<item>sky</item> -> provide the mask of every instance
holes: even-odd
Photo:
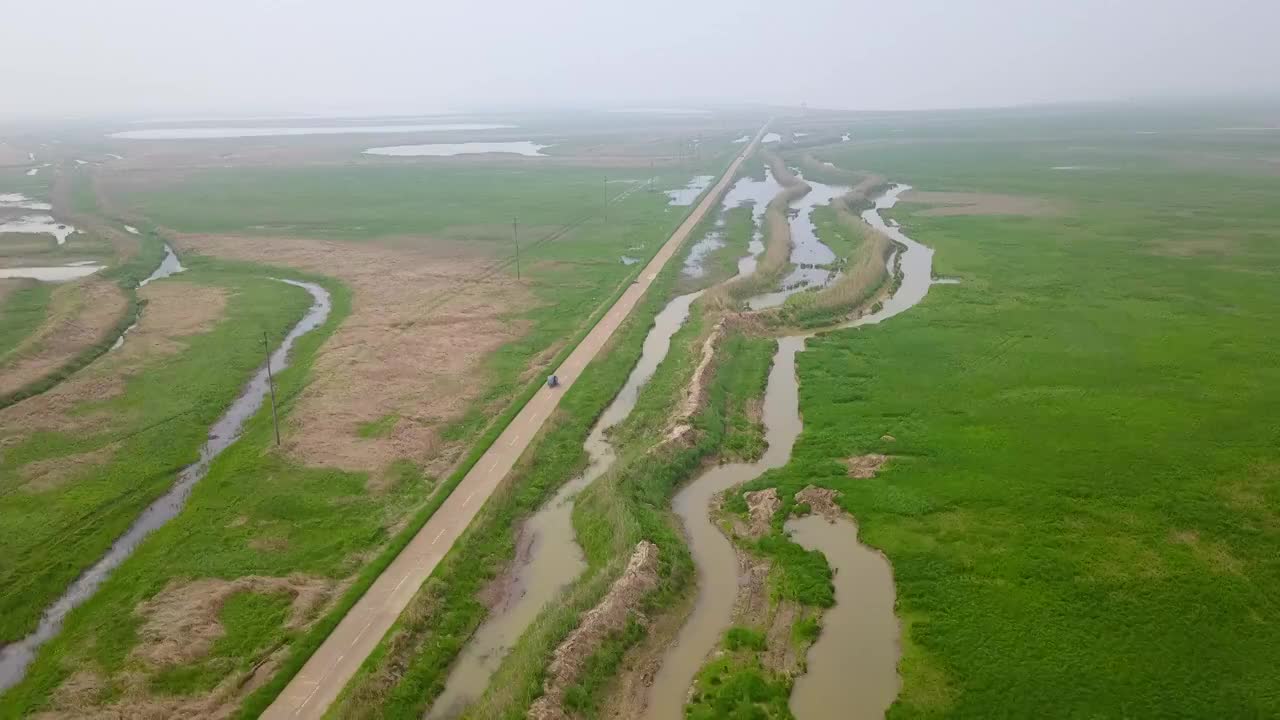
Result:
[[[0,118],[142,117],[292,113],[386,114],[559,107],[702,106],[746,103],[875,110],[986,107],[1065,102],[1280,93],[1280,0],[895,0],[889,3],[854,0],[363,0],[357,2],[330,0],[0,0]]]

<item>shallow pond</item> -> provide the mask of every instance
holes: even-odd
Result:
[[[363,154],[386,156],[409,157],[423,156],[432,157],[444,157],[471,154],[500,153],[539,157],[546,156],[540,151],[550,146],[527,141],[512,141],[508,142],[485,142],[439,143],[378,147],[363,150]]]
[[[707,255],[724,245],[723,234],[725,223],[724,212],[743,205],[751,205],[753,234],[748,247],[748,254],[738,259],[738,275],[747,275],[754,272],[758,256],[763,250],[763,218],[769,202],[782,190],[770,171],[766,167],[764,180],[758,180],[752,177],[741,177],[727,192],[721,204],[721,213],[711,231],[692,246],[684,264],[683,273],[689,277],[702,277],[705,273],[703,263]]]
[[[29,278],[45,282],[62,282],[89,276],[101,270],[106,267],[91,260],[59,266],[44,266],[30,267],[0,268],[0,278]]]
[[[686,186],[665,192],[669,199],[668,206],[691,206],[702,194],[715,178],[710,175],[698,175],[690,179]]]
[[[68,224],[58,222],[50,215],[28,215],[16,219],[0,222],[0,233],[48,234],[54,237],[58,245],[63,245],[69,236],[77,230]]]
[[[751,298],[747,303],[752,310],[766,309],[780,305],[791,295],[805,290],[823,288],[834,276],[833,271],[823,266],[833,263],[837,258],[834,252],[818,238],[812,216],[813,209],[827,205],[849,191],[849,187],[828,185],[805,179],[797,172],[797,176],[811,187],[810,192],[790,202],[791,217],[789,223],[792,245],[790,258],[793,268],[783,279],[779,290]]]

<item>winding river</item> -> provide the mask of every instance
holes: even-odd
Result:
[[[517,560],[506,598],[492,610],[454,662],[443,691],[426,715],[429,720],[445,720],[457,717],[483,693],[498,666],[527,627],[541,611],[587,568],[571,522],[574,497],[607,471],[617,458],[607,438],[607,430],[629,417],[640,392],[669,352],[671,338],[687,320],[691,305],[704,291],[674,297],[657,316],[644,342],[642,354],[621,391],[597,421],[584,444],[589,460],[587,470],[567,483],[527,521],[517,541]],[[690,258],[697,258],[693,264],[686,262],[685,274],[700,276],[702,259],[715,247],[698,247],[723,226],[723,212],[750,202],[757,230],[748,249],[749,254],[738,261],[739,276],[755,270],[755,258],[763,249],[759,227],[768,202],[781,188],[767,171],[764,181],[745,176],[736,181],[721,201],[721,217],[713,231],[690,250]]]
[[[786,464],[802,427],[798,404],[798,380],[795,373],[795,356],[814,333],[779,338],[764,398],[764,420],[768,450],[758,463],[719,466],[690,481],[674,498],[674,509],[684,524],[698,575],[697,594],[692,612],[663,658],[650,690],[644,717],[648,720],[680,720],[695,675],[729,626],[739,581],[734,547],[711,519],[709,504],[718,493],[753,479],[770,469]],[[878,671],[896,677],[897,620],[893,614],[893,587],[891,573],[868,573],[865,579],[877,584],[866,592],[891,599],[874,607],[874,615],[849,622],[847,615],[870,607],[857,602],[842,603],[828,611],[824,632],[824,651],[811,656],[810,672],[816,678],[796,685],[792,708],[810,708],[816,704],[834,708],[835,715],[796,714],[800,720],[830,717],[882,716],[885,707],[867,708],[880,699],[859,694],[864,686],[846,679],[848,668],[834,667],[825,658],[826,645],[853,647],[868,641],[860,627],[892,628],[893,650],[873,653]],[[906,236],[900,229],[885,222],[878,211],[892,208],[909,186],[898,184],[876,199],[874,206],[862,213],[863,220],[901,244],[895,261],[904,273],[901,284],[877,311],[831,329],[844,329],[878,324],[918,304],[931,286],[932,250]],[[837,553],[844,546],[824,543],[818,549]],[[875,552],[857,542],[856,532],[846,539],[867,552]]]
[[[104,556],[72,583],[64,594],[45,610],[36,630],[25,638],[0,649],[0,692],[21,680],[39,648],[58,633],[67,614],[91,597],[112,572],[129,557],[146,536],[176,516],[184,506],[195,484],[205,476],[212,461],[238,438],[245,422],[257,412],[269,390],[268,370],[264,365],[252,377],[242,392],[210,429],[207,442],[201,449],[198,460],[181,471],[172,487],[143,511],[124,534],[116,540]],[[298,338],[323,324],[331,311],[331,297],[325,289],[316,284],[283,279],[279,281],[305,289],[314,300],[307,313],[288,333],[269,359],[272,372],[278,372],[287,367],[289,351]]]

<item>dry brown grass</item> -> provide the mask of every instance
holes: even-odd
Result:
[[[481,282],[466,281],[479,275],[487,260],[449,242],[414,243],[414,249],[297,238],[252,238],[233,236],[185,235],[175,239],[185,251],[293,268],[338,278],[353,290],[352,313],[318,351],[309,382],[284,428],[284,452],[303,463],[367,472],[380,479],[393,461],[407,457],[422,464],[433,474],[444,474],[462,448],[441,438],[439,430],[466,411],[484,389],[485,356],[524,331],[522,325],[505,320],[513,308],[527,307],[532,302],[527,289],[501,274]],[[359,437],[359,427],[390,416],[399,418],[383,437]]]
[[[918,213],[923,216],[997,215],[1042,216],[1053,216],[1061,213],[1061,208],[1053,202],[1040,198],[990,193],[934,192],[911,190],[901,196],[901,202],[936,206]]]
[[[118,424],[124,419],[104,411],[89,413],[76,412],[76,408],[85,403],[104,400],[123,394],[127,378],[183,348],[182,338],[209,330],[222,317],[225,306],[225,292],[218,288],[173,280],[144,287],[139,294],[148,301],[137,326],[131,331],[120,349],[106,353],[93,363],[46,392],[0,410],[0,449],[38,431],[55,431],[69,433],[96,433]]]
[[[90,346],[108,339],[107,335],[117,326],[128,306],[127,298],[120,288],[105,280],[91,278],[86,281],[62,284],[52,294],[47,317],[38,329],[12,352],[0,372],[0,395],[6,395],[57,371]]]
[[[1153,254],[1164,256],[1184,258],[1197,257],[1239,257],[1243,254],[1240,241],[1230,238],[1220,237],[1214,238],[1179,240],[1167,240],[1157,241],[1151,244]]]
[[[324,579],[296,575],[285,578],[251,576],[230,580],[208,578],[190,581],[174,579],[159,593],[139,606],[135,612],[144,619],[138,631],[139,641],[131,652],[131,656],[153,667],[188,664],[206,656],[216,640],[226,633],[220,619],[222,608],[231,597],[239,593],[286,594],[290,596],[291,604],[286,626],[296,630],[314,618],[317,611],[329,597],[334,583]]]
[[[51,458],[26,464],[19,469],[19,476],[22,482],[21,489],[26,492],[38,493],[60,488],[76,477],[91,474],[95,468],[108,462],[119,448],[119,443],[113,443],[96,450],[83,453]]]
[[[585,663],[611,634],[622,630],[631,616],[637,613],[641,600],[657,585],[658,547],[647,541],[641,541],[635,549],[624,572],[613,584],[600,603],[584,614],[579,624],[555,650],[545,683],[545,694],[535,701],[528,714],[530,720],[560,720],[571,716],[562,705],[566,690],[578,679]]]

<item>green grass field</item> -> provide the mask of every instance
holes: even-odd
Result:
[[[621,263],[621,254],[648,258],[683,218],[688,207],[669,207],[663,189],[683,185],[695,168],[660,169],[655,187],[621,195],[631,186],[612,182],[607,223],[600,218],[607,176],[648,179],[649,170],[438,168],[386,166],[373,168],[235,170],[188,173],[180,181],[118,197],[148,239],[150,228],[254,234],[310,235],[410,249],[416,243],[481,244],[471,252],[489,256],[491,271],[514,275],[509,215],[521,214],[522,273],[537,302],[511,309],[507,321],[525,328],[524,333],[485,359],[480,398],[444,431],[445,438],[476,449],[446,478],[424,483],[422,470],[411,460],[398,461],[392,487],[372,494],[365,474],[303,467],[270,451],[269,419],[259,412],[241,439],[218,459],[182,514],[149,538],[90,601],[71,614],[61,635],[44,648],[24,681],[5,694],[5,718],[48,707],[56,688],[75,670],[87,670],[106,682],[92,702],[134,701],[141,690],[162,702],[192,702],[243,680],[267,654],[282,649],[283,667],[249,698],[241,713],[251,716],[264,707],[414,529],[426,519],[531,390],[527,370],[532,357],[561,355],[602,306],[621,292],[638,269]],[[141,607],[162,592],[199,579],[236,579],[295,576],[333,588],[340,580],[353,581],[321,615],[296,618],[287,610],[288,594],[250,591],[233,593],[218,616],[227,634],[198,659],[160,667],[144,661]],[[177,358],[139,374],[130,382],[158,388],[189,369],[211,385],[200,399],[221,410],[222,382],[240,369],[237,334],[225,322]],[[67,562],[49,563],[33,550],[18,548],[5,556],[23,558],[24,568],[12,568],[15,613],[4,615],[16,628],[32,621],[44,604],[34,596],[61,590],[78,561],[97,559],[90,543],[73,548],[60,543]],[[271,283],[249,277],[280,274],[282,270],[201,258],[182,279],[230,283],[241,290],[230,307],[244,322],[285,315],[305,307],[260,295]],[[277,378],[283,416],[287,417],[321,343],[343,319],[353,299],[344,286],[325,281],[335,295],[335,314],[321,331],[304,337],[295,350],[297,365]],[[114,507],[114,519],[82,530],[106,542],[172,477],[152,472],[150,483]],[[189,454],[176,441],[164,457],[144,444],[154,433],[117,449],[111,467],[129,468],[143,458],[177,469]],[[42,510],[53,526],[71,520],[75,493],[57,493]],[[736,148],[728,147],[700,159],[708,172],[721,172]],[[383,437],[396,417],[359,425],[360,437]],[[152,390],[147,411],[159,412],[180,398]],[[315,225],[287,229],[299,217],[315,219]],[[210,417],[190,422],[192,434],[207,427]],[[5,471],[16,476],[20,464],[6,458]],[[244,349],[257,359],[258,342]],[[300,190],[292,174],[305,176]]]
[[[224,286],[236,293],[227,308],[227,315],[212,332],[191,337],[182,353],[157,366],[145,367],[126,381],[122,396],[86,403],[71,410],[72,416],[102,413],[111,419],[89,431],[27,433],[6,449],[4,465],[0,466],[0,535],[3,539],[0,604],[0,638],[13,641],[33,629],[41,611],[84,569],[95,561],[143,508],[171,485],[178,469],[194,460],[212,423],[262,361],[262,331],[279,338],[300,317],[311,301],[302,290],[263,279],[249,279],[215,263],[197,263],[181,280]],[[104,451],[108,458],[102,466],[87,465],[51,490],[36,491],[26,486],[22,471],[27,465]]]
[[[1248,162],[1257,140],[1191,135],[1163,139],[1104,136],[836,146],[816,153],[844,167],[871,170],[926,190],[979,191],[1044,196],[1059,207],[1056,217],[929,217],[909,203],[893,211],[912,237],[937,249],[935,273],[962,279],[960,285],[935,287],[921,305],[883,325],[814,338],[798,359],[805,427],[790,464],[749,486],[778,485],[787,498],[809,483],[839,488],[867,543],[884,550],[893,566],[904,627],[903,689],[892,717],[1262,717],[1280,714],[1280,686],[1272,669],[1280,660],[1277,606],[1269,599],[1280,587],[1280,425],[1280,343],[1274,318],[1280,262],[1280,177]],[[803,562],[791,543],[777,543],[778,589],[809,605],[828,603],[823,564]],[[894,456],[875,480],[848,479],[839,459],[873,451]],[[1057,165],[1094,166],[1096,170],[1054,171]]]

